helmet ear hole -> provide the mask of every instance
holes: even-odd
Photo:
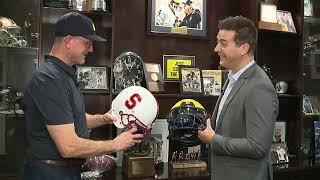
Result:
[[[192,99],[183,99],[175,104],[171,109],[167,117],[169,132],[169,139],[173,141],[181,146],[187,146],[187,147],[199,145],[201,142],[198,137],[198,129],[201,129],[206,126],[207,113],[203,107],[200,103]]]

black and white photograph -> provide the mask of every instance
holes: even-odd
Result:
[[[179,66],[179,73],[181,92],[183,94],[202,94],[203,92],[202,76],[202,72],[200,68],[192,66]]]
[[[271,156],[272,164],[278,164],[289,163],[289,159],[288,148],[286,142],[282,142],[280,143],[276,143],[272,144],[271,149]]]
[[[79,85],[81,90],[85,91],[90,90],[107,90],[109,89],[108,82],[108,77],[107,72],[108,74],[108,68],[105,66],[77,66],[77,77]]]
[[[219,96],[221,93],[222,85],[222,70],[202,70],[203,81],[204,95],[206,95]]]

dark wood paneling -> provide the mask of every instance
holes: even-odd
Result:
[[[207,40],[191,39],[187,38],[161,37],[147,35],[146,30],[147,8],[148,10],[147,2],[149,1],[143,0],[128,1],[126,0],[118,0],[114,2],[114,7],[113,14],[114,18],[113,29],[113,59],[125,51],[133,51],[140,55],[145,62],[152,62],[162,64],[162,54],[196,55],[196,64],[202,68],[211,69],[217,69],[218,60],[216,56],[213,55],[212,49],[215,42],[217,31],[217,14],[219,14],[219,19],[231,14],[227,13],[230,12],[236,13],[238,11],[229,11],[235,9],[236,3],[228,3],[228,1],[208,1],[208,36]]]

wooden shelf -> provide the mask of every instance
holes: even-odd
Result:
[[[289,38],[287,37],[292,38],[299,38],[302,36],[298,33],[289,32],[281,31],[270,30],[264,29],[259,29],[258,31],[259,35],[265,35],[263,34],[275,36],[278,38],[278,37]]]
[[[63,8],[47,7],[43,7],[43,10],[46,11],[52,11],[67,12],[77,12],[87,15],[110,15],[111,17],[112,13],[108,11],[81,11],[70,9]]]
[[[299,98],[300,96],[301,95],[293,94],[278,94],[278,98]]]
[[[156,93],[152,94],[156,97],[171,98],[218,98],[218,96],[201,95],[187,94],[154,94]]]

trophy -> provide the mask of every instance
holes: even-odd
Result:
[[[183,99],[175,104],[171,109],[167,118],[169,131],[169,140],[175,143],[179,147],[191,147],[199,145],[201,142],[198,137],[198,130],[204,128],[206,124],[207,113],[202,105],[198,102],[192,99]],[[174,151],[172,154],[170,163],[169,163],[171,170],[176,171],[180,169],[198,168],[202,170],[207,168],[207,164],[201,160],[201,153],[200,149],[196,151],[187,152],[181,151]]]
[[[155,164],[154,157],[152,153],[152,142],[151,137],[147,137],[141,143],[137,144],[131,148],[124,152],[122,165],[124,173],[127,177],[145,177],[154,176],[155,174]]]
[[[154,96],[146,89],[140,86],[131,86],[121,91],[117,96],[112,102],[111,109],[112,115],[118,120],[114,122],[116,127],[123,129],[126,131],[133,128],[137,129],[137,133],[145,135],[141,142],[130,148],[124,153],[123,158],[123,166],[124,174],[128,177],[140,177],[155,176],[155,167],[154,157],[150,152],[154,152],[151,139],[151,127],[153,122],[156,118],[158,113],[158,104]]]
[[[195,168],[206,168],[207,166],[207,164],[203,161],[201,159],[201,151],[199,150],[195,151],[193,151],[189,153],[186,153],[182,151],[178,152],[179,151],[174,151],[172,154],[171,163],[170,161],[170,166],[172,169]]]

